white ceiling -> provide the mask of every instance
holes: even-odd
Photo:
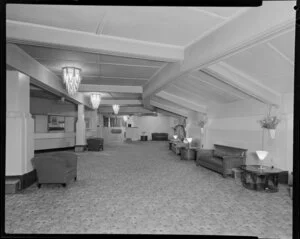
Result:
[[[146,59],[140,59],[116,56],[75,51],[58,49],[45,47],[25,45],[19,44],[20,49],[21,48],[36,60],[56,74],[57,76],[61,77],[62,67],[67,66],[72,66],[80,68],[82,71],[82,83],[85,84],[114,85],[144,85],[158,71],[165,65],[165,62],[145,60]]]
[[[7,19],[17,21],[67,29],[97,34],[126,38],[143,41],[182,46],[187,45],[207,31],[228,20],[242,8],[198,8],[176,7],[149,7],[127,6],[64,6],[42,5],[24,5],[14,4],[12,5],[7,5]]]
[[[167,47],[172,46],[185,50],[187,47],[232,21],[240,14],[247,12],[248,8],[182,7],[134,7],[100,6],[68,6],[7,4],[7,19],[13,21],[24,23],[36,24],[40,26],[62,29],[66,32],[79,31],[89,36],[111,36],[115,39],[125,39],[133,43],[141,42],[146,44]],[[241,88],[228,84],[221,74],[207,75],[208,71],[214,73],[213,66],[221,62],[228,66],[228,70],[242,75],[250,82],[255,82],[263,88],[280,94],[293,92],[295,31],[291,29],[277,34],[273,37],[241,50],[200,70],[196,69],[185,73],[183,77],[178,78],[164,88],[162,96],[171,95],[201,105],[208,106],[215,103],[224,104],[250,98],[249,94]],[[130,54],[123,56],[111,53],[92,53],[82,49],[58,48],[48,42],[41,45],[18,42],[18,46],[36,60],[60,77],[62,66],[75,66],[82,69],[82,84],[90,85],[145,86],[168,67],[169,62],[145,57],[133,58]],[[141,93],[133,93],[101,92],[104,99],[116,99],[139,100],[143,97]],[[186,110],[186,108],[170,99],[161,98],[154,95],[155,100],[166,106],[180,110]],[[237,35],[240,30],[236,29]]]

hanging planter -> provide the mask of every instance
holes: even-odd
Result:
[[[275,138],[276,130],[274,129],[269,129],[270,136],[273,140]]]
[[[201,134],[205,133],[204,132],[204,127],[208,120],[207,116],[206,115],[204,116],[203,117],[198,123],[199,128],[200,126]]]
[[[270,112],[272,107],[271,105],[267,116],[261,120],[259,120],[259,122],[262,128],[265,128],[269,130],[270,137],[273,139],[275,138],[275,134],[276,132],[275,130],[280,121],[280,119],[276,116],[271,116]]]

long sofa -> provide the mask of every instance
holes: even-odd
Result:
[[[222,145],[214,144],[214,149],[199,149],[197,152],[196,165],[198,166],[200,165],[220,173],[225,177],[232,174],[232,169],[240,166],[244,164],[245,164],[246,158],[246,153],[247,149],[243,149],[239,148],[226,146]]]
[[[152,133],[152,140],[155,141],[168,141],[168,133]]]

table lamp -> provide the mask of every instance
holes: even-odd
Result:
[[[190,143],[192,142],[192,138],[186,138],[186,139],[188,142],[189,149],[190,147]]]
[[[260,150],[262,151],[256,151],[256,153],[258,157],[261,162],[262,164],[262,162],[266,157],[268,154],[268,152],[266,151]],[[263,169],[263,167],[260,163],[260,169]]]

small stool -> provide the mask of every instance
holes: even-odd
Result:
[[[238,168],[233,168],[232,171],[232,175],[235,180],[236,183],[240,185],[241,185],[241,174],[242,170]]]

